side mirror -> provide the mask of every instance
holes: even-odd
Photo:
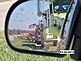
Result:
[[[74,29],[70,26],[74,23],[71,23],[73,17],[73,13],[74,14],[77,3],[77,2],[74,1],[76,0],[72,1],[72,2],[68,13],[67,13],[65,21],[63,27],[62,25],[62,23],[59,27],[58,24],[55,27],[54,24],[55,22],[52,23],[52,20],[45,19],[43,15],[39,17],[37,14],[37,0],[25,0],[21,1],[18,1],[12,5],[7,14],[5,24],[5,34],[6,40],[8,44],[13,50],[24,53],[36,54],[41,55],[46,55],[51,56],[62,57],[66,55],[61,53],[65,52],[62,50],[69,50],[71,42],[72,36],[73,36],[72,33],[73,35],[72,30]],[[43,11],[50,9],[49,8],[49,2],[45,1],[44,0]],[[69,23],[66,22],[70,21],[69,22]],[[63,29],[62,30],[62,31],[59,30]],[[69,15],[72,14],[71,16]],[[58,22],[57,20],[57,24]],[[62,26],[62,28],[60,27]],[[62,36],[59,36],[60,35]]]

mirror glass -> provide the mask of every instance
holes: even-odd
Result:
[[[59,52],[61,48],[61,50],[65,49],[66,44],[65,46],[61,46],[62,44],[61,39],[59,37],[61,28],[64,22],[65,16],[65,15],[62,16],[62,17],[51,15],[50,12],[49,7],[50,9],[50,3],[49,1],[35,0],[31,0],[27,1],[17,6],[13,11],[10,17],[8,27],[8,32],[9,40],[12,45],[17,48],[28,50],[38,51],[49,52],[54,52],[52,53]],[[66,11],[65,13],[61,13],[61,14],[66,14]]]

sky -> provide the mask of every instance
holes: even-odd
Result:
[[[42,17],[38,17],[37,14],[37,0],[30,0],[32,1],[28,1],[21,4],[17,7],[15,9],[12,13],[9,21],[9,26],[8,24],[10,30],[11,29],[18,29],[29,30],[29,25],[32,24],[37,23],[39,22],[37,21],[42,19]],[[43,5],[41,2],[41,6],[42,8],[40,9],[45,8],[43,9],[45,10],[49,8],[49,3],[48,2],[44,2],[44,8]]]

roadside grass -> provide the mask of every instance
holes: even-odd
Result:
[[[53,27],[49,27],[50,32],[49,30],[50,33],[55,35],[58,36],[60,32],[61,31]]]
[[[58,58],[46,56],[34,55],[28,54],[24,54],[16,52],[9,48],[5,40],[3,32],[0,31],[0,61],[72,61],[72,60],[69,55],[66,56],[62,58]]]
[[[51,26],[47,29],[49,29],[49,33],[54,35],[55,36],[59,36],[60,32],[61,31],[57,29],[52,26]],[[46,30],[45,28],[44,33],[46,36]]]
[[[35,43],[30,42],[32,41],[22,39],[14,38],[15,39],[11,41],[12,45],[15,47],[25,49],[31,50],[32,46],[35,46]]]

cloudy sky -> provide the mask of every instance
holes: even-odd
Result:
[[[9,29],[20,29],[29,30],[29,25],[32,24],[37,23],[39,22],[37,21],[42,19],[42,17],[38,17],[37,14],[37,0],[30,0],[32,1],[28,1],[21,4],[13,11],[11,16],[10,19],[9,25]],[[48,2],[43,2],[43,3],[41,3],[41,9],[45,8],[44,9],[44,10],[48,9],[49,5],[49,3]],[[43,5],[43,4],[44,3],[44,6]]]

